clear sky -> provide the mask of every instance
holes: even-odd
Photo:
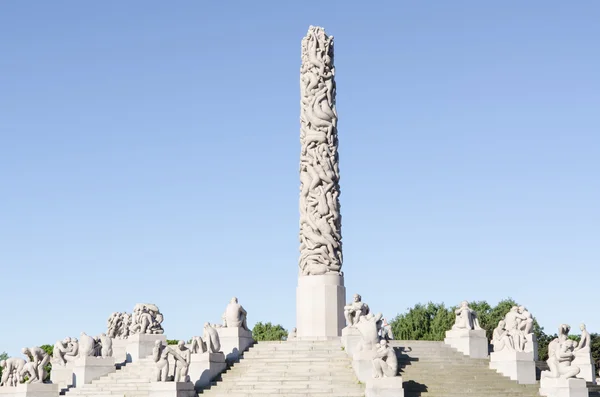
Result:
[[[249,313],[249,323],[269,321],[294,327],[298,248],[299,87],[300,43],[309,25],[319,25],[335,36],[344,252],[347,298],[358,291],[372,308],[390,318],[418,302],[457,303],[463,299],[496,302],[509,296],[526,305],[550,333],[561,323],[587,322],[590,332],[600,332],[596,291],[600,253],[600,3],[594,0],[566,1],[278,1],[15,1],[0,1],[0,253],[1,311],[0,350],[16,356],[21,347],[49,343],[84,331],[94,336],[105,330],[106,320],[112,311],[131,311],[137,302],[156,303],[164,314],[167,338],[178,339],[200,334],[203,322],[217,322],[230,298],[236,295]]]

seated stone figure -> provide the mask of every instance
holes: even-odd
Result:
[[[525,335],[529,334],[533,332],[533,326],[534,322],[532,314],[523,306],[519,306],[518,313],[522,316],[518,320],[518,329],[524,333]]]
[[[235,297],[233,297],[230,302],[227,306],[223,315],[223,327],[240,327],[248,331],[247,322],[246,324],[247,313],[245,309],[238,303],[238,299]]]
[[[204,330],[203,339],[206,346],[206,351],[210,353],[219,353],[221,345],[220,344],[220,338],[218,333],[214,327],[208,322],[204,324]]]
[[[576,358],[573,352],[577,342],[569,339],[560,342],[557,337],[548,347],[548,351],[549,357],[547,361],[550,370],[542,371],[541,376],[542,378],[546,377],[551,378],[561,378],[565,379],[569,378],[573,378],[580,372],[580,368],[572,365],[572,361]]]
[[[0,361],[0,367],[2,370],[2,376],[0,382],[0,386],[16,386],[22,379],[20,375],[27,361],[21,358],[12,357]],[[11,377],[12,375],[12,379],[8,379]]]
[[[26,357],[28,362],[25,365],[20,374],[22,378],[26,373],[29,378],[27,383],[43,383],[46,376],[46,372],[44,366],[49,363],[50,357],[44,350],[36,346],[37,347],[23,348],[22,352]]]
[[[362,297],[358,294],[354,294],[353,298],[353,302],[348,303],[344,308],[344,314],[346,321],[347,326],[351,327],[356,325],[359,320],[360,316],[367,316],[370,312],[368,305],[362,302]]]
[[[493,351],[498,352],[506,349],[512,351],[516,350],[514,348],[513,341],[505,327],[506,325],[505,320],[500,320],[497,327],[493,331],[491,344],[493,345]]]
[[[580,352],[584,353],[592,351],[590,345],[591,341],[591,337],[589,333],[586,328],[586,325],[582,323],[583,324],[580,324],[581,335],[579,343],[575,349],[575,352]]]
[[[380,340],[381,320],[383,316],[381,313],[374,315],[371,313],[365,316],[361,316],[358,322],[355,326],[359,331],[361,335],[361,340],[357,347],[357,351],[366,351],[373,350]]]
[[[455,323],[452,327],[452,330],[462,329],[475,330],[480,330],[481,328],[475,311],[470,308],[467,301],[463,301],[460,305],[455,311],[456,318],[455,319]]]
[[[202,337],[198,336],[193,336],[195,337],[192,337],[190,350],[192,354],[206,353],[206,346],[204,342]]]
[[[84,332],[81,332],[79,344],[79,357],[96,356],[97,349],[96,348],[96,340],[92,337],[88,335]]]
[[[373,360],[374,378],[387,377],[393,377],[398,375],[398,365],[396,353],[393,348],[388,345],[388,340],[382,339],[376,347],[375,356]]]
[[[297,328],[295,327],[288,333],[287,337],[287,341],[292,340],[297,338]]]

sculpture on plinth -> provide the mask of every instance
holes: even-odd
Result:
[[[573,378],[580,372],[580,368],[571,364],[575,357],[574,351],[577,342],[569,339],[560,341],[559,337],[549,344],[548,349],[548,353],[549,357],[547,363],[550,369],[542,372],[541,375],[542,378],[560,378],[564,379]]]
[[[516,351],[533,351],[533,346],[527,346],[528,342],[527,335],[532,334],[533,326],[533,319],[530,313],[522,306],[513,306],[505,316],[504,318],[505,328],[512,341],[512,345]]]
[[[591,337],[589,333],[586,328],[586,325],[582,323],[580,326],[581,333],[580,340],[577,347],[575,348],[575,352],[583,351],[588,352],[586,351],[591,351],[590,345],[591,341]]]
[[[474,330],[478,330],[482,329],[479,324],[476,312],[470,308],[467,301],[462,301],[459,307],[455,311],[455,323],[452,327],[452,330],[463,329]]]
[[[113,355],[112,343],[112,339],[105,334],[106,333],[101,333],[96,339],[98,347],[99,353],[97,355],[103,358],[112,357]]]
[[[46,373],[44,366],[50,362],[50,356],[41,348],[36,346],[29,348],[23,348],[22,352],[26,357],[26,363],[19,375],[23,378],[26,374],[28,377],[27,383],[43,383],[47,374]]]
[[[163,315],[155,304],[137,304],[134,308],[133,314],[131,318],[131,324],[129,327],[129,335],[134,334],[163,334],[164,332],[162,327]]]
[[[353,301],[347,304],[344,308],[344,314],[346,321],[347,326],[351,327],[355,326],[358,322],[361,316],[367,316],[370,312],[369,306],[366,303],[362,302],[362,298],[360,294],[354,294]]]
[[[382,318],[382,323],[380,333],[381,339],[384,339],[388,341],[394,339],[392,328],[385,318],[383,320]]]
[[[224,313],[222,317],[224,327],[240,327],[246,330],[248,330],[246,321],[247,313],[245,309],[238,303],[238,299],[235,297],[233,297],[230,302],[227,306]]]
[[[185,341],[181,340],[177,343],[177,347],[174,351],[178,355],[173,355],[175,362],[175,369],[174,382],[185,382],[189,381],[188,376],[188,372],[191,359],[191,351],[185,345]]]
[[[380,342],[380,338],[381,320],[383,316],[381,313],[375,315],[371,313],[365,316],[361,316],[355,326],[359,331],[361,335],[361,340],[357,347],[357,351],[371,351],[375,349],[377,344]]]
[[[0,386],[14,387],[23,381],[22,374],[23,369],[25,366],[26,362],[23,358],[12,357],[5,360],[0,360],[0,367],[2,370],[2,376],[0,379]]]
[[[184,377],[187,377],[187,368],[189,365],[189,361],[176,350],[167,345],[163,345],[162,341],[157,340],[153,349],[152,357],[155,363],[155,379],[159,382],[166,382],[170,379],[168,378],[169,368],[169,355],[173,357],[176,363],[176,369],[179,362],[180,373],[178,375],[182,375],[181,369],[185,368],[185,373]]]
[[[191,340],[190,349],[191,353],[194,354],[205,353],[206,351],[206,346],[204,342],[202,337],[198,336],[194,336]]]
[[[69,360],[66,358],[70,357],[74,357],[66,355],[72,350],[71,340],[68,336],[65,339],[56,341],[53,348],[53,353],[51,361],[51,365],[60,365],[65,366]]]
[[[300,247],[299,270],[301,275],[341,274],[342,257],[339,172],[337,125],[337,117],[335,101],[336,90],[335,79],[333,36],[327,36],[323,28],[310,26],[307,34],[302,41],[301,90],[301,127],[300,138],[301,144],[300,167]]]
[[[97,356],[97,343],[95,339],[84,332],[81,332],[79,343],[79,357]]]
[[[506,328],[506,323],[504,320],[500,320],[497,327],[493,331],[491,343],[493,346],[493,351],[497,352],[505,350],[513,351],[515,350],[513,340],[509,332]]]
[[[382,339],[375,347],[375,355],[373,359],[373,378],[390,377],[394,377],[398,375],[398,363],[396,354],[393,347],[389,346],[387,339]]]
[[[297,338],[297,328],[295,327],[288,333],[286,341],[287,339],[288,341],[293,340]]]
[[[221,350],[220,338],[218,333],[214,327],[208,322],[204,324],[204,331],[202,339],[205,345],[205,351],[212,353],[217,353]]]

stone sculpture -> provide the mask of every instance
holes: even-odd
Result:
[[[367,351],[374,350],[380,339],[381,320],[383,316],[381,313],[374,315],[371,313],[365,316],[361,316],[355,326],[359,331],[361,335],[361,340],[357,347],[357,351]]]
[[[511,336],[506,328],[506,323],[504,320],[500,320],[497,327],[493,331],[491,344],[493,345],[493,351],[498,352],[506,349],[511,351],[515,350],[512,337]]]
[[[470,308],[467,301],[463,301],[460,305],[455,311],[456,318],[455,319],[455,323],[452,327],[452,330],[461,329],[476,330],[480,330],[481,328],[475,311]]]
[[[287,341],[292,340],[297,338],[297,328],[295,327],[288,333],[287,337]]]
[[[98,342],[100,352],[99,355],[103,358],[112,357],[113,355],[112,343],[112,339],[109,337],[104,333],[102,333],[96,338]]]
[[[175,351],[178,355],[174,355],[175,361],[175,369],[174,382],[184,382],[188,381],[188,372],[191,359],[191,351],[185,346],[185,342],[182,340],[180,340]]]
[[[0,386],[15,386],[23,380],[21,375],[26,363],[24,359],[15,357],[11,357],[0,361],[0,368],[2,368],[2,376],[0,380]]]
[[[206,348],[204,351],[208,351],[210,353],[217,353],[221,350],[220,338],[218,333],[214,327],[208,322],[204,324],[203,342],[204,341]]]
[[[179,354],[179,352],[173,349],[169,346],[163,345],[161,340],[157,340],[153,349],[152,356],[153,359],[156,364],[155,371],[155,376],[156,381],[161,382],[165,382],[168,380],[169,366],[169,362],[168,358],[170,354],[182,367],[184,366],[180,363],[186,363],[186,372],[185,376],[187,376],[187,368],[189,365],[189,361],[186,361],[184,357]],[[177,369],[177,363],[176,366]]]
[[[388,377],[394,377],[398,375],[398,365],[396,353],[392,347],[388,345],[388,341],[386,339],[382,339],[375,347],[376,351],[373,360],[373,378]]]
[[[84,332],[81,332],[79,344],[79,357],[93,356],[97,356],[97,344],[95,339]]]
[[[70,351],[71,346],[70,343],[71,341],[69,337],[68,337],[61,341],[60,340],[55,343],[53,349],[52,361],[52,365],[60,365],[65,366],[68,362],[66,354]]]
[[[240,327],[246,330],[248,330],[246,321],[247,313],[245,309],[238,303],[238,299],[235,297],[233,297],[230,302],[227,306],[223,315],[223,327]]]
[[[26,374],[28,377],[27,383],[43,383],[46,376],[46,372],[44,366],[49,363],[50,357],[44,350],[36,346],[37,347],[23,348],[22,352],[26,357],[26,363],[20,374],[22,378]]]
[[[114,312],[116,313],[112,313],[107,322],[107,330],[106,335],[113,339],[126,339],[129,335],[129,329],[131,325],[131,316],[127,313]]]
[[[347,326],[351,327],[355,326],[361,316],[365,316],[369,314],[370,310],[367,304],[362,302],[362,298],[360,294],[354,294],[353,301],[344,306],[344,314],[346,321]]]
[[[523,306],[513,306],[505,316],[502,322],[504,332],[497,328],[492,339],[492,343],[494,347],[494,353],[506,348],[512,350],[522,352],[534,352],[536,341],[533,332],[533,317],[529,311]]]
[[[129,334],[163,334],[164,331],[161,325],[163,320],[163,316],[156,305],[152,304],[137,304],[134,309],[129,328]]]
[[[561,378],[565,379],[569,378],[573,378],[580,372],[580,368],[572,365],[572,361],[575,359],[574,350],[576,343],[575,341],[568,339],[562,341],[558,338],[549,344],[548,351],[549,357],[547,361],[550,370],[542,371],[541,376],[542,378],[546,377],[551,378]]]
[[[299,270],[302,275],[320,275],[330,273],[341,274],[342,257],[339,172],[337,125],[337,117],[335,99],[336,95],[333,36],[327,36],[323,28],[310,26],[307,34],[302,41],[301,90],[301,128],[300,137],[301,145],[300,168],[300,247]]]
[[[591,336],[590,335],[586,328],[586,325],[582,323],[583,324],[580,324],[581,335],[580,340],[577,347],[575,349],[576,352],[581,351],[590,351]]]
[[[388,324],[386,319],[385,318],[382,320],[382,324],[380,334],[381,338],[387,340],[387,341],[395,339],[394,338],[392,328],[390,324]]]
[[[203,337],[195,336],[193,337],[192,337],[190,350],[192,354],[197,354],[206,352],[206,346],[202,338]]]

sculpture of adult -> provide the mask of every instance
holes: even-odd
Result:
[[[582,350],[589,351],[590,349],[591,337],[589,333],[586,328],[586,326],[584,323],[580,324],[581,335],[580,340],[578,346],[573,350],[578,351]]]
[[[292,340],[297,338],[297,328],[295,327],[288,333],[286,341],[287,340]]]
[[[65,358],[65,354],[69,351],[69,338],[65,338],[64,340],[60,340],[55,343],[53,348],[52,363],[54,366],[55,364],[65,366],[67,362]]]
[[[561,324],[558,329],[558,339],[559,343],[563,343],[564,341],[568,340],[568,335],[571,329],[570,325],[566,324]]]
[[[527,317],[519,312],[519,306],[513,306],[505,316],[504,320],[506,325],[506,329],[508,333],[513,340],[513,345],[516,351],[524,351],[525,345],[527,341],[523,332],[519,327],[520,322],[528,319]]]
[[[104,333],[103,333],[98,336],[98,340],[100,341],[101,350],[100,351],[100,356],[103,358],[112,357],[113,353],[112,346],[112,339],[109,337]]]
[[[380,340],[379,332],[381,325],[381,320],[383,316],[381,313],[374,315],[371,313],[366,316],[361,316],[355,326],[359,331],[361,335],[361,340],[357,348],[358,351],[365,350],[373,350],[377,344]]]
[[[94,338],[88,335],[84,332],[81,332],[79,346],[79,357],[94,356],[96,355],[96,342]]]
[[[394,338],[392,328],[390,324],[388,324],[386,319],[384,318],[382,321],[381,330],[380,335],[381,333],[381,338],[387,340],[387,341],[395,339]]]
[[[515,350],[513,340],[510,336],[508,331],[505,329],[506,324],[504,320],[500,320],[497,327],[493,330],[491,345],[492,343],[494,352],[498,352],[503,350],[506,348],[507,350],[514,351]]]
[[[221,347],[220,343],[220,339],[218,333],[215,328],[211,326],[208,322],[204,324],[204,330],[203,339],[206,346],[206,350],[210,353],[218,353]]]
[[[393,348],[388,345],[388,340],[382,339],[376,347],[376,351],[375,356],[372,362],[374,371],[374,378],[387,377],[395,377],[398,373],[398,365],[396,353]]]
[[[66,361],[73,361],[79,354],[79,342],[77,338],[66,338],[69,340],[68,344],[69,350],[65,353],[64,357]]]
[[[240,327],[248,331],[248,328],[246,322],[247,314],[246,310],[238,303],[238,299],[235,297],[233,297],[230,302],[227,306],[223,315],[223,325],[226,327]]]
[[[572,366],[571,364],[575,357],[573,352],[575,347],[575,341],[567,339],[559,344],[553,355],[548,358],[547,362],[550,369],[549,371],[542,371],[541,377],[558,378],[566,379],[575,377],[580,372],[580,368],[576,366]]]
[[[524,318],[519,318],[519,327],[518,325],[519,330],[523,332],[525,335],[529,334],[533,332],[533,323],[534,323],[532,314],[523,306],[519,306],[518,311],[518,313]]]
[[[153,349],[153,359],[156,364],[155,373],[155,377],[156,381],[166,382],[169,370],[169,363],[168,358],[169,350],[167,346],[164,346],[160,340],[157,340]]]
[[[190,349],[192,354],[202,353],[206,352],[206,346],[201,336],[195,336],[193,337],[192,338],[191,345]]]
[[[344,306],[344,314],[346,321],[347,326],[351,327],[355,326],[358,322],[361,316],[365,316],[369,314],[370,310],[367,304],[362,302],[362,298],[360,294],[356,293],[353,297],[353,301]]]
[[[175,351],[178,354],[173,354],[175,361],[175,370],[174,381],[177,382],[188,381],[188,373],[191,356],[190,349],[186,348],[184,340],[180,340]]]
[[[452,327],[453,330],[460,329],[476,330],[480,330],[481,328],[475,311],[470,308],[467,301],[462,301],[459,307],[455,311],[455,323]]]
[[[16,379],[12,379],[12,382],[10,382],[9,377],[14,374],[15,374],[17,382],[23,379],[18,379],[26,363],[25,359],[15,357],[11,357],[0,361],[0,368],[2,368],[2,376],[0,382],[0,386],[13,386]]]
[[[46,374],[44,367],[50,360],[50,356],[41,348],[36,346],[36,347],[27,348],[23,348],[22,352],[26,357],[29,362],[25,364],[25,366],[21,372],[25,372],[29,373],[30,377],[27,383],[43,383],[45,378]],[[37,376],[33,376],[32,371],[35,375]],[[28,365],[30,363],[33,365]]]

